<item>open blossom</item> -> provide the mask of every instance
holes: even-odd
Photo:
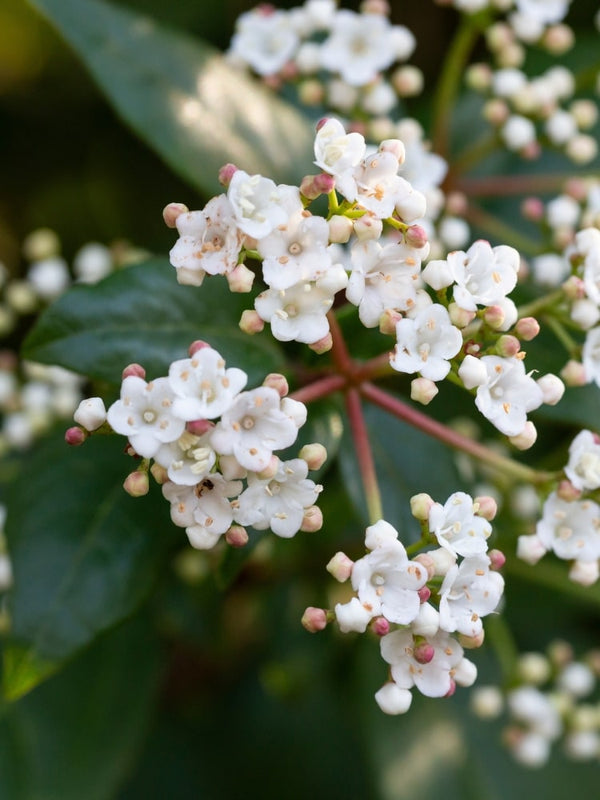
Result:
[[[584,369],[586,382],[594,382],[600,387],[600,325],[591,329],[587,333],[582,352],[582,362]]]
[[[475,312],[478,305],[490,306],[496,304],[512,291],[516,284],[520,260],[519,254],[514,248],[504,245],[492,248],[488,241],[478,240],[466,252],[456,251],[448,255],[447,263],[454,282],[454,301],[462,308]]]
[[[293,211],[301,211],[302,205],[298,187],[282,184],[277,186],[273,181],[258,174],[250,175],[242,170],[237,170],[233,175],[228,190],[227,196],[232,208],[239,229],[249,236],[258,239],[268,235],[279,225],[285,224]]]
[[[173,408],[175,397],[167,377],[158,378],[148,383],[140,377],[131,375],[122,381],[120,399],[111,405],[107,412],[107,420],[114,431],[127,436],[134,450],[142,457],[151,458],[163,444],[177,440],[184,431],[186,421],[175,415]]]
[[[253,390],[241,393],[223,415],[211,434],[211,444],[219,454],[234,455],[240,464],[248,470],[259,472],[265,469],[269,464],[273,451],[288,447],[296,441],[298,429],[293,419],[281,409],[281,398],[275,389],[263,386]]]
[[[344,195],[353,199],[357,192],[356,182],[353,176],[354,169],[362,160],[366,150],[366,145],[364,137],[356,132],[347,133],[339,120],[330,117],[319,128],[316,134],[314,144],[315,164],[336,179],[336,188]]]
[[[193,211],[181,214],[177,217],[176,224],[180,237],[171,250],[169,255],[171,264],[176,267],[178,283],[201,286],[205,274],[225,274],[235,268],[242,245],[243,235],[237,226],[233,212],[233,208],[225,195],[219,195],[209,201],[202,211]]]
[[[301,527],[305,511],[315,503],[321,488],[307,478],[308,468],[307,463],[301,459],[294,459],[285,462],[281,462],[274,477],[263,480],[251,472],[248,476],[248,487],[234,504],[235,521],[244,526],[250,525],[259,530],[270,528],[275,534],[284,538],[289,538],[295,535]]]
[[[444,379],[450,370],[449,359],[457,355],[463,344],[461,332],[451,324],[447,310],[442,305],[433,304],[421,310],[414,318],[406,318],[399,321],[396,327],[397,344],[390,358],[391,365],[396,371],[410,373],[419,372],[425,378],[435,381]]]
[[[166,469],[169,479],[176,484],[192,486],[199,483],[201,479],[207,476],[215,464],[216,460],[216,454],[210,445],[208,433],[198,437],[188,431],[184,431],[177,441],[162,445],[154,456],[155,461]]]
[[[523,361],[515,357],[507,358],[496,356],[484,356],[480,360],[487,370],[487,381],[477,389],[475,403],[480,412],[499,430],[507,436],[516,436],[523,432],[527,421],[527,413],[539,407],[543,401],[543,394],[541,389],[530,375],[526,374]]]
[[[439,503],[434,503],[429,513],[429,528],[436,537],[440,545],[452,554],[467,557],[480,555],[485,553],[487,549],[487,539],[492,531],[490,523],[485,519],[476,514],[476,508],[473,500],[467,493],[457,492],[451,495],[443,506]]]
[[[272,9],[266,12],[261,7],[241,14],[236,23],[236,32],[233,36],[228,56],[234,60],[239,60],[250,65],[255,72],[262,76],[269,76],[278,73],[293,56],[298,46],[299,40],[289,14],[283,11]]]
[[[356,199],[360,205],[382,220],[393,215],[397,197],[406,194],[408,182],[398,175],[399,161],[395,154],[385,151],[377,151],[364,159],[355,169],[354,173],[357,189],[357,197],[347,197],[351,200]]]
[[[569,447],[569,461],[565,468],[565,473],[575,488],[583,491],[596,489],[600,487],[600,441],[590,430],[582,430],[575,438]]]
[[[495,610],[503,593],[504,580],[498,572],[489,570],[490,560],[487,555],[478,555],[463,559],[462,564],[451,567],[444,579],[440,592],[440,628],[449,632],[456,631],[470,637],[477,637],[483,629],[482,618]]]
[[[563,500],[554,492],[549,496],[544,505],[542,518],[537,524],[536,535],[547,551],[552,550],[559,558],[581,562],[596,562],[600,556],[600,505],[590,500],[578,500],[570,502]]]
[[[225,368],[225,362],[221,355],[211,347],[204,347],[194,353],[192,357],[175,361],[169,366],[169,382],[175,396],[173,408],[178,417],[187,421],[203,419],[213,419],[219,416],[228,408],[247,382],[247,374],[239,368]]]

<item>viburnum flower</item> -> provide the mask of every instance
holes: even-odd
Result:
[[[176,441],[184,431],[185,421],[174,413],[173,407],[175,396],[168,379],[164,376],[148,383],[140,377],[131,375],[122,380],[120,399],[111,405],[107,412],[107,420],[114,431],[127,436],[131,445],[138,455],[151,459],[163,444]]]
[[[259,473],[268,466],[274,450],[283,449],[293,444],[297,437],[298,429],[293,419],[281,409],[281,398],[275,389],[263,386],[240,394],[223,414],[211,434],[211,444],[219,454],[234,455],[240,464],[247,469]]]
[[[277,74],[293,56],[298,46],[299,40],[288,13],[271,8],[266,11],[266,6],[245,12],[238,17],[236,24],[236,32],[232,38],[228,55],[234,61],[238,60],[251,66],[254,71],[263,77]]]
[[[421,663],[414,656],[415,645],[412,632],[408,630],[396,630],[382,637],[380,645],[382,657],[391,667],[391,674],[394,681],[400,688],[411,689],[414,685],[423,694],[429,697],[443,697],[452,691],[456,670],[464,659],[463,650],[459,643],[447,633],[440,631],[432,637],[426,637],[427,642],[434,648],[433,658],[427,663]]]
[[[355,167],[362,161],[366,150],[366,145],[364,137],[356,132],[347,133],[340,121],[334,118],[329,118],[318,127],[314,142],[315,164],[325,172],[333,176],[336,182],[336,188],[346,197],[352,199],[356,196],[357,190],[356,181],[353,175]]]
[[[239,229],[249,236],[258,239],[268,235],[278,226],[286,223],[291,212],[303,210],[298,187],[283,184],[277,185],[270,179],[257,174],[250,175],[242,170],[236,170],[229,185],[227,196],[232,208]]]
[[[449,359],[457,355],[463,344],[461,332],[451,322],[446,308],[438,304],[433,304],[419,311],[414,318],[406,318],[399,321],[396,326],[397,345],[390,357],[390,364],[396,371],[408,373],[418,372],[425,378],[435,381],[444,379],[450,370]]]
[[[600,326],[593,328],[587,332],[582,351],[582,363],[584,368],[585,376],[587,382],[594,382],[600,387]]]
[[[575,438],[569,447],[569,461],[565,468],[565,473],[575,488],[583,491],[596,489],[600,487],[600,440],[590,430],[582,430]]]
[[[504,587],[504,579],[498,572],[489,570],[490,560],[487,555],[477,555],[464,559],[460,565],[455,565],[447,572],[440,590],[440,628],[448,632],[456,631],[470,637],[476,637],[481,634],[483,627],[481,618],[493,612],[499,603]]]
[[[478,240],[466,251],[456,251],[448,255],[447,262],[455,284],[453,290],[454,301],[462,308],[475,312],[478,305],[490,306],[496,304],[512,291],[516,284],[520,261],[520,256],[514,248],[504,245],[492,248],[488,241]]]
[[[333,304],[335,293],[347,286],[348,276],[342,265],[338,264],[332,266],[325,275],[313,282],[302,282],[284,290],[269,289],[261,293],[255,300],[255,310],[263,320],[270,323],[273,336],[280,341],[297,341],[309,344],[315,343],[325,337],[329,331],[329,323],[326,315]]]
[[[360,321],[368,328],[378,326],[381,315],[387,309],[405,312],[414,307],[419,283],[420,260],[415,249],[395,242],[383,245],[373,239],[362,242],[358,241],[353,245],[351,253],[352,269],[346,291],[346,298],[352,303],[358,306]]]
[[[170,365],[168,381],[175,395],[173,407],[175,415],[186,421],[205,419],[213,419],[219,416],[230,407],[236,397],[246,384],[248,375],[240,368],[225,368],[225,361],[217,351],[210,347],[203,347],[195,352],[192,357],[175,361]]]
[[[264,530],[269,528],[277,535],[284,538],[290,538],[300,530],[305,512],[314,504],[322,487],[307,478],[308,470],[307,463],[302,459],[293,459],[279,464],[276,474],[270,479],[262,480],[252,472],[248,476],[248,487],[234,503],[234,516],[237,523],[244,526],[250,525],[257,530]]]
[[[353,175],[356,182],[357,192],[355,197],[345,196],[350,200],[355,200],[363,207],[382,220],[393,215],[397,197],[408,191],[407,187],[412,189],[406,180],[398,175],[399,161],[394,153],[386,151],[377,151],[364,159],[355,169]]]
[[[480,360],[487,370],[488,380],[477,389],[475,403],[480,412],[499,430],[507,436],[518,436],[523,430],[527,422],[527,413],[539,407],[543,402],[543,394],[541,389],[530,375],[526,374],[523,361],[515,357],[507,358],[496,356],[484,356]]]
[[[490,523],[484,518],[476,514],[476,508],[473,500],[467,493],[457,492],[451,495],[443,506],[439,503],[434,503],[429,512],[429,529],[436,537],[440,545],[455,556],[459,555],[465,557],[478,556],[484,554],[487,549],[487,538],[491,535],[492,529]]]
[[[210,445],[209,433],[199,436],[193,434],[188,431],[184,431],[177,441],[161,446],[154,456],[155,461],[166,469],[169,478],[173,483],[190,486],[198,484],[202,478],[207,476],[215,464],[216,460],[216,454]]]
[[[561,559],[583,562],[596,562],[600,557],[600,505],[590,500],[579,500],[567,502],[553,492],[544,503],[543,514],[537,525],[535,534],[547,550],[552,550]]]
[[[262,268],[264,280],[270,288],[278,290],[288,289],[297,283],[314,281],[326,273],[333,263],[328,249],[329,241],[329,226],[323,217],[311,215],[307,210],[301,210],[292,215],[287,222],[280,225],[271,233],[260,240],[257,245],[258,251],[263,258]]]
[[[178,283],[199,286],[207,273],[212,275],[228,273],[235,268],[244,238],[236,223],[232,206],[225,195],[219,195],[209,201],[202,211],[193,211],[180,214],[175,221],[180,237],[169,253],[170,261],[177,271]]]
[[[561,21],[566,16],[571,0],[515,0],[515,4],[518,12],[535,20],[544,25],[553,24]]]

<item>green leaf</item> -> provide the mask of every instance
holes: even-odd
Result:
[[[464,487],[464,481],[460,482],[451,450],[382,410],[366,404],[363,409],[380,489],[385,519],[397,529],[404,542],[408,543],[419,538],[420,533],[418,524],[410,512],[409,501],[411,496],[420,492],[427,492],[437,501],[444,502],[451,493]],[[348,496],[366,522],[368,518],[358,463],[350,433],[345,431],[340,452],[340,464]]]
[[[131,770],[148,726],[158,681],[160,662],[156,639],[144,621],[136,619],[102,638],[71,663],[59,674],[18,702],[0,709],[0,797],[7,800],[111,800]]]
[[[5,646],[2,653],[3,695],[5,699],[10,701],[17,700],[41,683],[56,671],[60,663],[39,658],[35,652],[18,644],[9,642]]]
[[[135,610],[150,591],[166,564],[166,556],[176,540],[176,531],[169,520],[168,509],[155,485],[148,497],[133,499],[121,487],[124,475],[134,467],[130,458],[122,455],[122,441],[116,437],[93,437],[81,448],[70,448],[56,435],[39,444],[12,488],[7,521],[6,534],[14,572],[14,587],[9,597],[14,641],[21,647],[20,660],[9,647],[5,689],[7,696],[17,695],[46,673],[39,665],[65,659],[87,644],[102,631],[116,624]]]
[[[266,333],[252,338],[240,331],[237,323],[243,310],[252,304],[247,295],[232,294],[222,276],[209,277],[202,287],[182,286],[177,283],[174,270],[165,259],[156,258],[114,273],[95,286],[74,286],[43,313],[24,343],[23,354],[26,358],[49,364],[57,364],[87,375],[117,383],[125,366],[132,362],[142,363],[151,377],[167,374],[169,364],[175,359],[186,357],[189,344],[196,339],[207,340],[233,366],[244,368],[249,374],[250,382],[261,382],[269,371],[281,371],[282,353]]]
[[[205,43],[161,27],[154,21],[140,14],[96,0],[31,0],[53,23],[75,50],[124,121],[182,177],[192,185],[211,194],[222,190],[217,181],[217,171],[225,162],[232,161],[252,174],[258,172],[282,182],[295,183],[310,170],[314,132],[308,120],[295,109],[228,64],[216,49]]]

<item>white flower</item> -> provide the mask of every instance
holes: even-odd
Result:
[[[297,437],[297,427],[293,419],[280,409],[281,399],[277,391],[269,387],[259,387],[253,390],[241,393],[224,413],[211,435],[211,444],[219,454],[234,455],[240,464],[250,471],[260,472],[268,466],[274,450],[283,449],[293,444]]]
[[[414,306],[416,299],[416,292],[419,282],[420,259],[414,249],[398,243],[391,243],[383,246],[375,240],[368,240],[364,242],[356,242],[352,248],[352,271],[348,281],[346,296],[348,300],[359,308],[359,318],[365,327],[374,327],[378,325],[381,316],[387,308],[405,312]]]
[[[396,371],[410,373],[419,372],[424,377],[434,381],[439,381],[446,377],[450,369],[449,359],[457,355],[463,344],[461,332],[451,324],[447,310],[439,304],[433,304],[421,310],[413,319],[404,318],[398,322],[396,328],[397,344],[389,359],[391,365]]]
[[[467,493],[457,492],[451,495],[443,506],[439,503],[434,503],[429,514],[429,529],[436,537],[440,545],[454,555],[469,557],[484,554],[487,549],[487,539],[492,531],[490,523],[482,517],[476,515],[476,509],[472,498]]]
[[[496,304],[512,291],[516,284],[520,261],[519,254],[514,248],[504,245],[492,248],[488,241],[478,240],[466,251],[456,251],[448,255],[447,261],[456,284],[454,288],[454,300],[463,309],[477,311],[477,305],[491,306]]]
[[[336,180],[336,188],[345,196],[354,199],[357,191],[356,182],[353,177],[354,168],[362,161],[367,147],[363,136],[357,132],[347,133],[341,123],[336,118],[330,118],[320,126],[316,134],[314,144],[315,164],[325,172],[332,175]]]
[[[545,25],[552,24],[559,22],[566,16],[571,0],[514,0],[519,13],[534,19]]]
[[[544,503],[543,514],[536,527],[536,535],[547,550],[552,550],[561,559],[583,562],[596,562],[600,556],[600,505],[590,500],[583,500],[567,502],[553,492]]]
[[[469,637],[477,637],[483,629],[481,618],[491,613],[496,609],[503,592],[504,580],[500,574],[489,569],[490,559],[484,555],[468,557],[462,563],[451,568],[445,577],[440,592],[440,628],[449,632],[457,631]]]
[[[98,397],[93,397],[82,400],[76,410],[73,416],[76,422],[89,431],[93,431],[100,427],[106,420],[106,410],[102,398]]]
[[[216,418],[229,408],[238,394],[246,386],[247,376],[243,370],[234,367],[225,369],[225,362],[221,355],[211,347],[204,347],[194,353],[192,357],[175,361],[169,366],[169,382],[176,397],[174,401],[174,411],[178,417],[187,421]]]
[[[276,185],[273,181],[258,174],[252,176],[242,170],[237,170],[232,177],[228,190],[227,196],[232,207],[239,229],[251,237],[258,239],[268,235],[279,225],[285,224],[293,211],[301,211],[302,205],[298,188],[294,186]]]
[[[177,217],[176,224],[180,237],[170,251],[170,261],[177,271],[178,283],[200,286],[206,273],[213,275],[228,273],[235,268],[242,245],[243,235],[237,226],[232,205],[224,194],[210,200],[202,211],[194,211],[181,214]]]
[[[266,76],[276,74],[293,56],[298,44],[298,36],[292,25],[289,15],[285,11],[271,10],[266,14],[261,8],[242,13],[236,23],[236,32],[232,38],[229,54],[235,60],[239,60],[250,65],[259,75]]]
[[[364,633],[368,625],[372,618],[371,612],[363,607],[358,597],[354,597],[347,603],[343,604],[337,603],[334,609],[338,625],[342,633],[353,632]]]
[[[385,152],[377,151],[364,159],[356,168],[353,175],[357,185],[357,195],[346,199],[355,200],[362,206],[380,219],[384,219],[392,215],[398,198],[410,192],[412,188],[405,179],[398,175],[399,162],[396,156],[391,152]]]
[[[27,274],[27,280],[33,287],[38,296],[47,301],[53,300],[65,291],[71,282],[68,265],[64,259],[58,256],[53,256],[34,262],[30,267]]]
[[[278,537],[289,538],[294,536],[300,528],[305,511],[316,502],[321,487],[316,485],[312,480],[307,479],[308,465],[301,458],[279,463],[278,471],[273,478],[262,480],[252,473],[248,477],[248,487],[240,496],[234,505],[235,521],[244,526],[250,525],[259,530],[271,529]]]
[[[600,326],[591,329],[587,333],[582,352],[582,362],[584,369],[587,383],[594,381],[600,387]]]
[[[394,715],[404,713],[409,710],[412,700],[412,693],[407,689],[403,689],[393,682],[387,682],[375,695],[375,699],[381,710],[387,714]]]
[[[120,399],[111,405],[107,413],[107,419],[113,430],[127,436],[134,450],[141,456],[147,458],[153,457],[162,444],[175,441],[182,434],[185,427],[185,421],[175,415],[173,409],[174,394],[167,377],[162,377],[148,383],[140,377],[128,376],[122,381]]]
[[[201,479],[207,476],[216,462],[216,454],[210,445],[208,433],[200,437],[185,430],[177,441],[161,446],[154,456],[155,461],[166,469],[169,479],[174,483],[181,485],[193,486],[199,483]]]
[[[514,114],[509,117],[509,118],[501,129],[500,133],[506,145],[510,150],[519,151],[536,141],[536,133],[535,126],[532,121],[523,116]]]
[[[273,289],[287,289],[300,282],[313,281],[322,276],[333,264],[328,250],[329,238],[329,225],[323,217],[313,216],[307,211],[298,211],[288,220],[258,242],[257,248],[263,259],[262,269],[265,282]]]
[[[600,487],[600,443],[595,435],[590,430],[582,430],[575,438],[569,447],[569,461],[564,471],[575,488],[583,491],[596,489]]]
[[[499,430],[507,436],[516,436],[523,432],[527,419],[527,413],[539,407],[543,401],[543,393],[533,378],[526,374],[523,361],[517,358],[504,358],[496,356],[484,356],[479,360],[487,369],[488,381],[477,389],[475,403],[480,412]]]
[[[434,657],[427,663],[423,664],[415,659],[413,635],[410,630],[397,630],[382,637],[380,646],[382,656],[391,666],[391,674],[394,681],[400,688],[410,689],[415,685],[421,693],[429,697],[444,697],[452,688],[454,671],[463,659],[463,650],[456,640],[444,632],[440,631],[432,637],[427,637],[427,641],[434,649]]]
[[[104,245],[94,242],[89,242],[78,250],[73,261],[73,270],[78,281],[82,283],[96,283],[111,272],[113,267],[113,260],[110,249]]]

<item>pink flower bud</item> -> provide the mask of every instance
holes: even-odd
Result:
[[[238,525],[232,525],[225,534],[225,540],[231,547],[238,548],[244,547],[249,542],[249,537],[246,529]]]
[[[289,386],[287,380],[284,375],[277,373],[271,373],[263,380],[263,386],[272,388],[276,390],[280,397],[285,397],[289,392]]]
[[[210,344],[202,340],[195,340],[189,345],[188,350],[189,357],[193,357],[193,355],[203,349],[210,348]]]
[[[539,322],[534,317],[525,317],[516,322],[515,330],[518,336],[525,341],[531,341],[539,334],[540,330]]]
[[[521,203],[521,212],[525,219],[535,222],[540,222],[544,217],[545,209],[543,201],[537,197],[528,197]]]
[[[422,248],[427,244],[428,240],[427,232],[425,230],[422,226],[415,224],[408,227],[404,234],[405,242],[408,246],[418,249]]]
[[[313,607],[307,607],[303,615],[301,621],[302,626],[310,633],[315,633],[322,630],[326,627],[328,621],[327,617],[327,613],[324,609]]]
[[[595,584],[600,575],[600,571],[598,561],[587,562],[581,561],[574,561],[568,574],[570,580],[586,587]]]
[[[428,586],[424,586],[419,589],[417,593],[419,597],[421,603],[427,603],[431,596],[431,591]]]
[[[450,678],[450,686],[447,693],[446,693],[445,697],[449,697],[453,696],[456,690],[456,684],[454,680]]]
[[[386,139],[379,144],[379,151],[392,153],[397,159],[399,164],[403,163],[405,159],[405,147],[403,142],[400,139]]]
[[[317,132],[328,122],[330,118],[326,117],[322,118],[317,122],[315,127]]]
[[[167,469],[156,462],[154,462],[150,468],[150,472],[157,484],[162,485],[169,480],[168,475]]]
[[[398,312],[391,309],[386,309],[379,319],[379,330],[384,335],[388,335],[395,336],[397,323],[402,319],[402,315]]]
[[[226,274],[226,278],[231,292],[238,293],[246,293],[251,291],[255,275],[252,271],[243,264],[238,264],[232,271]]]
[[[333,340],[330,332],[321,339],[313,343],[309,344],[309,348],[318,354],[322,354],[331,350],[333,344]]]
[[[177,219],[182,213],[189,213],[189,209],[186,205],[179,203],[169,203],[163,210],[162,214],[165,224],[170,228],[175,228]]]
[[[587,382],[587,377],[582,363],[570,359],[560,372],[560,376],[567,386],[584,386]]]
[[[439,392],[437,385],[429,379],[420,377],[412,380],[411,383],[411,391],[410,395],[412,400],[427,406]]]
[[[255,310],[245,310],[242,314],[239,324],[240,329],[244,332],[251,335],[261,332],[264,328],[265,323]]]
[[[413,655],[416,661],[421,664],[426,664],[431,662],[435,654],[435,647],[425,640],[420,640],[413,649]]]
[[[496,500],[492,497],[488,495],[482,495],[484,496],[479,496],[474,499],[474,503],[477,509],[476,512],[477,516],[481,517],[489,521],[493,520],[497,514],[498,508]]]
[[[364,0],[360,5],[360,13],[365,14],[377,14],[383,16],[390,16],[390,7],[387,0]]]
[[[352,233],[353,227],[353,223],[350,218],[340,215],[333,215],[328,222],[329,230],[329,242],[343,244],[348,242]]]
[[[327,449],[320,443],[312,443],[310,444],[304,445],[297,456],[307,463],[309,470],[317,470],[321,468],[327,459]]]
[[[337,552],[329,562],[326,567],[327,571],[338,581],[342,583],[349,579],[352,572],[354,562],[343,552]]]
[[[84,443],[89,434],[87,431],[82,428],[77,426],[74,426],[67,429],[65,433],[65,441],[68,445],[73,446],[79,446]]]
[[[204,419],[198,419],[186,423],[186,430],[191,433],[197,436],[202,436],[214,427],[214,423],[212,421]]]
[[[485,634],[483,628],[478,635],[474,636],[468,636],[464,634],[458,634],[458,640],[461,645],[464,649],[474,649],[478,648],[483,645]]]
[[[536,534],[531,535],[523,535],[518,537],[517,546],[517,557],[531,565],[536,564],[547,552],[546,548]]]
[[[309,200],[314,200],[323,194],[327,194],[333,190],[335,186],[335,177],[326,173],[320,173],[316,175],[308,175],[303,178],[300,184],[300,193]]]
[[[467,196],[462,192],[458,191],[454,191],[447,194],[445,209],[448,214],[461,217],[468,211],[468,201]]]
[[[533,422],[528,420],[522,432],[515,436],[509,437],[509,441],[519,450],[526,450],[532,447],[535,443],[537,439],[537,431]]]
[[[257,473],[257,477],[261,480],[269,480],[275,476],[279,468],[280,460],[277,456],[273,454],[270,459],[268,465],[261,471]]]
[[[496,350],[499,355],[505,357],[514,357],[520,352],[520,341],[514,336],[506,334],[499,337],[496,346]]]
[[[220,168],[218,174],[218,179],[220,184],[226,188],[228,188],[232,178],[235,173],[239,170],[235,165],[231,163],[227,163]]]
[[[123,484],[123,487],[128,494],[133,497],[138,497],[146,495],[149,490],[149,484],[148,473],[145,471],[136,470],[128,475]]]
[[[300,528],[301,531],[310,533],[315,532],[321,529],[323,525],[323,517],[321,509],[318,506],[314,505],[305,510]]]
[[[488,552],[488,556],[490,559],[490,568],[494,571],[500,571],[506,563],[506,557],[503,552],[498,549],[493,549]]]
[[[420,493],[410,497],[410,504],[411,514],[417,519],[421,521],[428,521],[430,511],[434,504],[434,502],[430,495],[424,493]]]
[[[139,377],[145,380],[146,374],[145,369],[140,365],[136,363],[132,363],[123,369],[122,376],[123,381],[127,377],[132,376]]]
[[[556,24],[547,28],[542,39],[543,46],[547,49],[549,53],[555,56],[559,56],[567,52],[575,44],[574,32],[568,25],[562,24]]]
[[[460,308],[456,303],[453,302],[449,304],[448,310],[450,319],[453,325],[454,325],[460,329],[464,328],[472,322],[476,315],[476,312]]]
[[[560,482],[557,488],[557,495],[563,500],[567,502],[573,502],[579,500],[582,494],[582,491],[576,488],[570,481],[565,479]]]
[[[505,311],[499,306],[488,306],[483,313],[483,318],[487,325],[494,330],[499,330],[501,329],[505,319]]]
[[[435,562],[428,553],[420,553],[413,560],[419,563],[427,570],[428,580],[430,580],[435,577],[436,571]],[[418,592],[421,602],[427,602],[432,592],[425,586]]]
[[[385,617],[381,616],[374,619],[371,624],[371,628],[374,634],[378,636],[384,636],[388,634],[390,630],[390,623]]]

